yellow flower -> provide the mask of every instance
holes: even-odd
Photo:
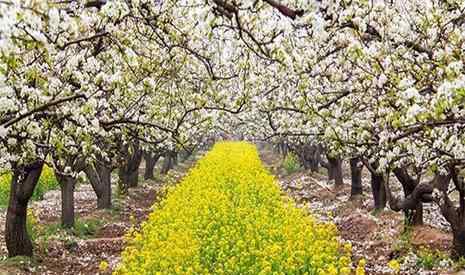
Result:
[[[348,242],[347,241],[344,245],[344,247],[345,251],[350,252],[352,251],[352,244]]]
[[[365,272],[366,260],[363,258],[359,260],[355,273],[357,275],[365,275]]]
[[[398,274],[400,271],[400,263],[395,259],[392,260],[388,262],[388,267],[396,274]]]
[[[262,274],[349,274],[351,251],[338,242],[335,224],[318,224],[305,210],[297,208],[290,198],[283,198],[278,184],[262,164],[254,146],[247,143],[222,142],[215,145],[213,149],[203,157],[181,182],[167,191],[165,199],[153,207],[153,212],[142,226],[140,232],[128,234],[128,245],[122,254],[122,259],[115,274]]]
[[[106,271],[109,267],[109,265],[107,261],[103,260],[102,260],[99,265],[99,270],[102,272]]]

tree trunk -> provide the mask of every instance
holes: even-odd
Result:
[[[139,146],[136,142],[133,146],[133,152],[129,155],[127,159],[119,169],[119,175],[121,188],[120,189],[124,193],[128,188],[133,187],[138,187],[138,182],[139,168],[142,158],[142,150],[139,149]],[[128,148],[123,149],[128,153]]]
[[[463,257],[465,257],[465,225],[460,226],[460,227],[453,230],[453,251],[452,256],[457,259]]]
[[[97,208],[100,209],[109,209],[112,207],[111,198],[111,169],[104,165],[98,164],[97,165],[97,171],[99,176],[100,182],[100,194],[97,194]]]
[[[158,154],[154,154],[147,152],[145,152],[144,155],[145,162],[145,166],[144,179],[154,179],[154,168],[160,157],[160,155]]]
[[[173,152],[173,166],[177,166],[179,163],[178,158],[178,154],[177,152]]]
[[[413,194],[416,188],[420,188],[419,183],[419,179],[416,180],[410,176],[407,169],[404,167],[402,168],[395,168],[393,171],[397,179],[401,183],[403,190],[404,194],[404,198],[410,198]],[[421,200],[414,200],[416,204],[414,207],[410,207],[410,209],[404,209],[405,219],[405,226],[418,225],[423,225],[423,206]]]
[[[138,183],[138,170],[128,170],[124,168],[120,168],[118,172],[119,178],[119,180],[123,188],[124,193],[131,187],[137,187]]]
[[[137,187],[138,185],[138,169],[134,170],[132,170],[128,175],[129,188],[130,187]]]
[[[287,145],[284,141],[281,141],[279,144],[279,148],[282,156],[285,157],[288,153],[289,150],[287,149],[289,149]]]
[[[385,208],[386,204],[386,194],[384,184],[384,176],[376,173],[371,173],[371,184],[374,201],[374,206],[375,210],[382,210]]]
[[[186,150],[183,152],[183,156],[181,158],[181,162],[184,162],[188,160],[192,155],[195,149],[195,148],[190,149],[192,150]]]
[[[320,163],[321,166],[327,170],[328,181],[330,182],[331,181],[334,179],[334,172],[329,162],[330,161],[326,162],[323,160],[321,160]]]
[[[356,199],[361,197],[363,193],[363,190],[361,178],[363,166],[360,165],[360,159],[358,158],[352,158],[351,160],[350,158],[351,178],[351,193],[350,200],[356,200]]]
[[[321,155],[320,146],[318,145],[312,145],[311,148],[311,153],[310,166],[310,170],[313,172],[317,172],[319,168],[319,164],[321,160]]]
[[[93,165],[89,165],[85,168],[85,172],[90,183],[97,196],[97,209],[110,209],[112,205],[111,204],[111,169],[104,165],[99,164],[95,164],[95,168]]]
[[[9,257],[20,256],[33,256],[33,245],[27,231],[27,213],[28,203],[38,182],[43,166],[43,161],[38,161],[28,166],[19,168],[20,167],[13,168],[13,175],[11,183],[9,202],[6,218],[5,231],[5,240]]]
[[[128,178],[127,180],[124,172],[120,167],[118,170],[118,179],[119,177],[118,184],[118,192],[121,194],[126,194],[128,191],[129,187],[127,181],[128,183]]]
[[[161,174],[167,174],[169,170],[171,170],[173,167],[173,161],[172,152],[171,154],[170,152],[165,154],[163,163],[161,171]]]
[[[343,179],[342,164],[342,160],[339,158],[334,158],[328,157],[329,169],[330,167],[332,177],[335,181],[335,186],[340,187],[343,185]]]
[[[74,227],[75,221],[74,196],[74,191],[77,179],[71,176],[67,175],[63,175],[58,172],[54,172],[59,182],[61,191],[61,223],[64,228],[70,228]]]

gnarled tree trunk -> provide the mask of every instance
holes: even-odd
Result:
[[[111,202],[111,168],[107,167],[107,165],[97,163],[94,165],[88,165],[84,170],[91,185],[97,196],[97,209],[110,209],[112,205]]]
[[[27,213],[28,203],[38,182],[43,166],[43,161],[38,161],[29,165],[20,167],[14,167],[9,200],[6,218],[5,239],[9,257],[20,256],[33,256],[33,245],[27,231]]]
[[[404,192],[404,201],[401,201],[398,198],[396,202],[397,206],[390,202],[391,208],[396,211],[403,210],[405,215],[405,223],[407,226],[416,225],[423,225],[423,207],[422,198],[424,194],[431,194],[432,190],[431,187],[427,186],[419,185],[419,179],[415,180],[409,174],[406,168],[394,168],[394,174],[398,180],[401,184]]]
[[[127,144],[123,149],[123,153],[125,153],[126,157],[119,169],[118,174],[119,175],[120,191],[124,193],[126,192],[128,188],[133,187],[137,187],[138,183],[139,167],[142,159],[142,155],[143,155],[142,151],[139,147],[139,143],[133,143],[132,146],[132,152],[129,152],[129,147]]]
[[[449,174],[445,175],[437,174],[433,181],[436,188],[442,192],[442,199],[437,199],[436,202],[439,203],[440,208],[443,215],[450,224],[452,229],[453,237],[453,247],[452,256],[457,259],[465,256],[465,188],[464,179],[458,175],[453,166],[451,166],[450,169]],[[450,200],[448,192],[449,186],[451,179],[452,179],[456,189],[459,193],[459,203],[458,207]]]

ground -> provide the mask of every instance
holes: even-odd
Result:
[[[336,224],[342,241],[351,243],[353,248],[353,259],[355,263],[362,258],[366,259],[366,274],[393,274],[393,270],[388,267],[388,262],[396,258],[401,264],[400,274],[465,274],[459,270],[458,263],[453,263],[450,259],[449,255],[452,238],[448,224],[442,216],[437,208],[431,205],[425,205],[424,221],[425,225],[411,228],[405,231],[403,214],[387,209],[379,213],[373,213],[373,201],[371,195],[370,178],[365,170],[362,179],[364,191],[362,198],[357,201],[350,201],[350,172],[348,167],[344,167],[344,186],[339,189],[335,189],[333,184],[328,182],[325,169],[321,168],[319,172],[313,173],[301,169],[293,173],[287,173],[282,167],[282,158],[275,152],[269,149],[263,149],[260,154],[263,161],[277,178],[285,195],[292,197],[296,202],[298,206],[306,209],[321,222],[332,222]],[[393,192],[401,193],[399,184]]]
[[[367,274],[393,274],[387,263],[394,258],[402,262],[400,274],[465,274],[457,271],[457,264],[452,263],[448,256],[452,237],[447,224],[435,207],[425,206],[425,225],[404,230],[402,213],[386,210],[380,213],[373,213],[368,175],[363,176],[364,194],[359,202],[349,201],[350,187],[350,173],[345,171],[344,187],[337,190],[327,182],[324,169],[317,173],[301,170],[288,175],[282,168],[282,158],[272,150],[261,150],[261,156],[264,163],[276,177],[283,191],[283,195],[292,197],[298,206],[306,209],[321,222],[333,222],[338,226],[341,241],[352,243],[354,263],[363,257],[367,262],[366,268]],[[60,229],[58,225],[60,216],[60,191],[47,192],[43,201],[32,202],[31,208],[34,218],[35,256],[31,261],[24,258],[6,259],[6,248],[4,242],[0,242],[0,274],[110,274],[119,261],[121,252],[124,246],[124,236],[131,227],[138,228],[152,210],[152,205],[163,198],[164,186],[177,182],[193,164],[194,160],[181,163],[167,176],[147,181],[142,180],[139,187],[131,189],[127,196],[114,197],[113,210],[97,210],[95,194],[89,184],[83,183],[78,186],[75,195],[78,220],[76,229],[71,232]],[[5,214],[4,208],[0,213],[0,227],[4,228]],[[103,262],[108,264],[108,268],[104,271],[99,267]],[[0,230],[0,238],[3,239],[3,230]]]

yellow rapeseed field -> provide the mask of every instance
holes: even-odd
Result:
[[[254,145],[243,142],[221,142],[214,146],[176,187],[168,191],[166,199],[160,203],[142,226],[141,231],[133,233],[129,236],[128,245],[122,254],[122,260],[115,274],[298,274],[350,274],[350,252],[338,243],[335,225],[329,224],[319,224],[310,216],[283,197],[278,185],[272,176],[263,166]]]

